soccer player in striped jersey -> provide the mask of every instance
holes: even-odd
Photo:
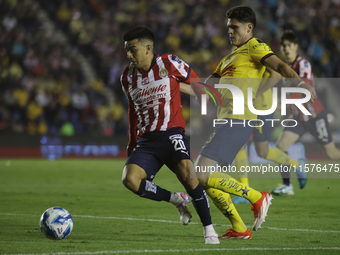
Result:
[[[223,58],[212,75],[205,82],[210,85],[217,82],[213,78],[218,79],[220,84],[231,84],[241,89],[245,98],[248,98],[248,88],[252,86],[252,98],[255,98],[256,93],[266,68],[268,67],[284,76],[293,80],[295,85],[307,89],[311,94],[311,99],[315,98],[315,89],[304,83],[301,79],[287,64],[282,61],[273,53],[268,45],[253,37],[253,30],[256,25],[256,16],[254,12],[250,7],[244,6],[237,6],[227,11],[226,15],[228,32],[231,44],[237,48],[234,51]],[[244,197],[252,204],[251,208],[254,214],[254,219],[253,230],[256,231],[260,228],[266,217],[272,198],[270,194],[266,192],[260,192],[248,186],[242,184],[227,174],[219,172],[211,172],[206,171],[198,176],[201,184],[206,190],[207,194],[211,197],[214,203],[229,220],[233,227],[220,237],[227,238],[251,239],[251,235],[250,231],[245,225],[238,214],[234,205],[231,201],[229,193]],[[232,163],[237,153],[248,140],[252,132],[252,128],[247,125],[232,125],[217,125],[214,131],[203,146],[195,163],[195,169],[208,169],[214,167],[217,163],[227,166]],[[244,100],[244,114],[233,114],[233,96],[228,89],[217,89],[223,104],[217,108],[217,119],[227,119],[229,124],[230,122],[238,123],[258,117],[249,110],[248,100]]]
[[[219,240],[211,221],[208,199],[204,190],[195,176],[195,173],[190,171],[194,167],[190,157],[190,151],[188,142],[184,134],[185,130],[185,123],[182,113],[179,82],[190,84],[191,78],[198,78],[194,71],[183,61],[173,54],[156,55],[153,53],[154,35],[150,30],[144,27],[138,27],[128,31],[123,35],[124,45],[130,63],[125,69],[121,77],[122,88],[128,99],[129,103],[128,115],[129,121],[129,141],[127,149],[128,158],[124,167],[122,177],[123,184],[130,190],[139,196],[153,200],[169,202],[176,206],[180,214],[181,222],[186,226],[192,216],[187,206],[189,202],[188,194],[182,193],[173,193],[158,186],[153,181],[154,177],[164,164],[175,173],[177,177],[191,197],[204,228],[205,244],[218,244]],[[192,87],[198,95],[198,99],[203,91]]]
[[[316,97],[313,102],[308,102],[304,104],[305,108],[313,115],[305,115],[294,105],[289,105],[291,116],[299,123],[294,127],[286,127],[277,141],[277,147],[283,151],[287,151],[290,146],[294,143],[306,132],[310,132],[316,139],[319,144],[323,149],[328,158],[334,160],[340,160],[340,150],[335,145],[331,134],[326,111],[318,98]],[[303,81],[311,87],[315,86],[313,78],[313,72],[310,63],[304,58],[297,54],[298,46],[298,39],[292,30],[286,30],[283,34],[280,41],[282,50],[290,67],[297,72]],[[283,184],[279,184],[279,186],[270,193],[278,195],[293,195],[294,193],[289,173],[282,172]],[[307,176],[305,172],[301,171],[298,176],[299,185],[302,189],[306,184],[307,180]],[[290,96],[290,98],[301,98],[301,93],[295,93]],[[288,84],[290,81],[286,81]]]

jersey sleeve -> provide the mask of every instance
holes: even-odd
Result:
[[[267,58],[273,55],[275,55],[269,46],[261,41],[255,38],[249,42],[249,54],[252,60],[259,63],[263,64],[263,61]]]
[[[216,68],[213,74],[215,77],[219,77],[219,78],[221,77],[221,73],[222,69],[221,71],[222,66],[225,61],[225,58],[223,58],[219,63]]]
[[[120,79],[122,87],[122,90],[128,99],[129,101],[128,105],[128,109],[129,129],[129,136],[128,147],[133,148],[137,145],[137,118],[138,118],[134,108],[134,105],[130,97],[128,96],[126,88],[127,86],[126,82],[126,78],[123,73]]]
[[[127,92],[124,86],[123,81],[123,75],[121,75],[120,80],[122,88],[122,90],[126,97],[128,98]]]
[[[129,122],[129,138],[128,147],[132,148],[136,147],[137,143],[137,115],[133,106],[133,102],[132,104],[129,100],[128,116]]]
[[[302,79],[304,82],[310,85],[312,85],[313,76],[312,69],[310,64],[307,60],[303,59],[297,64],[296,69],[296,70],[298,74]]]
[[[201,95],[206,93],[204,90],[205,88],[203,84],[204,84],[194,71],[195,70],[191,70],[190,74],[188,78],[185,82],[186,83],[191,85],[191,87],[195,94],[199,103],[200,105],[201,103]]]
[[[171,73],[176,79],[178,82],[182,82],[188,84],[190,84],[200,104],[201,97],[201,94],[205,94],[204,90],[204,86],[201,80],[197,75],[191,68],[191,67],[182,60],[175,55],[169,54],[168,57],[170,62],[173,67],[172,70],[175,70]]]
[[[175,55],[170,54],[167,56],[172,66],[172,73],[173,77],[175,77],[178,82],[185,82],[189,79],[191,71],[191,67],[186,63],[178,57]]]

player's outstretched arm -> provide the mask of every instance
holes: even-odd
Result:
[[[201,96],[202,94],[206,94],[204,84],[194,71],[191,68],[190,76],[183,82],[179,82],[180,88],[180,92],[184,93],[188,95],[196,96],[197,101],[200,103],[201,103]],[[207,99],[208,101],[208,96]]]
[[[185,83],[181,82],[180,83],[180,92],[181,92],[188,95],[193,96],[195,96],[195,94],[190,85],[190,84]]]
[[[312,103],[316,95],[316,93],[315,89],[311,86],[307,84],[301,79],[297,73],[284,62],[275,55],[272,55],[264,60],[264,64],[265,66],[270,68],[279,73],[286,78],[291,78],[295,85],[299,87],[307,89],[311,94],[311,99]]]
[[[219,79],[220,77],[216,75],[218,74],[213,73],[215,74],[212,74],[206,79],[204,83],[209,85],[213,87],[214,87],[216,79],[217,78]]]
[[[129,141],[127,147],[127,156],[129,157],[133,150],[137,144],[137,116],[134,109],[133,104],[132,102],[129,102],[128,114],[129,124]]]

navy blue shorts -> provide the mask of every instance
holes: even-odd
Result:
[[[242,147],[249,139],[254,128],[247,125],[247,120],[245,126],[239,125],[235,125],[231,126],[229,121],[238,122],[242,122],[242,120],[236,119],[225,119],[229,122],[226,124],[217,124],[217,125],[214,131],[207,140],[200,152],[200,154],[214,160],[218,162],[222,165],[227,165],[231,164],[239,151]]]
[[[331,131],[330,129],[326,111],[322,111],[314,118],[308,121],[302,121],[298,119],[294,119],[297,121],[297,125],[294,127],[286,127],[285,126],[284,131],[289,131],[293,132],[297,134],[301,137],[306,131],[310,132],[317,140],[317,142],[321,145],[325,145],[333,141],[332,138]],[[295,124],[294,121],[291,121],[286,124],[292,126]]]
[[[128,158],[125,165],[130,164],[135,164],[139,166],[144,169],[147,175],[147,179],[151,181],[153,180],[156,174],[164,164],[171,170],[174,171],[176,167],[181,160],[186,159],[190,159],[190,153],[189,144],[187,138],[186,138],[182,129],[178,127],[174,127],[166,131],[157,131],[146,133],[141,137],[139,137],[137,141],[137,145],[131,154]]]
[[[262,120],[264,124],[261,126],[262,124],[259,120],[257,124],[256,125],[258,126],[253,129],[253,140],[257,142],[270,141],[272,132],[272,121],[266,121],[266,119],[273,119],[274,113],[273,113],[269,115],[263,115],[265,116],[258,115],[257,119]]]

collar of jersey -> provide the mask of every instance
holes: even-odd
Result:
[[[156,58],[160,56],[158,54],[157,57],[155,53],[151,64],[148,70],[147,71],[143,71],[137,70],[141,73],[148,73],[152,68],[156,62]]]
[[[250,38],[245,42],[241,45],[237,47],[236,47],[234,51],[235,51],[242,46],[247,43],[252,39],[255,37],[252,37]]]
[[[298,53],[294,61],[293,61],[291,65],[292,67],[298,58],[299,56]]]

